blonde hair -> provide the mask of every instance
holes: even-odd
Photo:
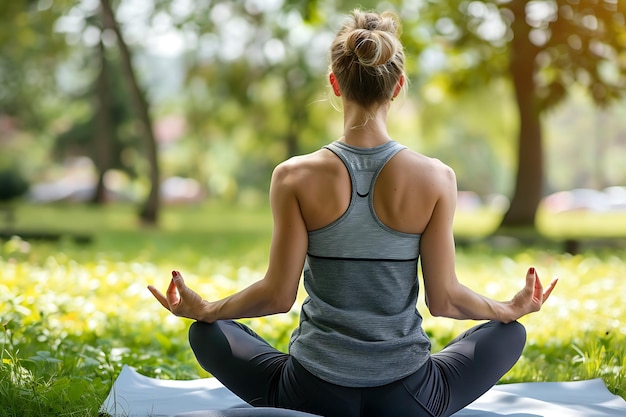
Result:
[[[401,28],[399,19],[394,13],[390,12],[377,13],[354,10],[337,34],[331,46],[330,55],[330,67],[338,82],[341,93],[346,99],[358,102],[366,107],[392,99],[394,92],[401,77],[404,73],[405,58],[403,48],[399,38]]]

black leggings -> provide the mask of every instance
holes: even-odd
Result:
[[[524,347],[526,336],[524,327],[517,322],[506,324],[491,321],[474,327],[454,339],[441,351],[432,355],[428,362],[412,375],[387,385],[367,388],[352,388],[335,385],[318,378],[306,370],[291,356],[275,349],[245,325],[234,321],[220,321],[213,324],[198,322],[192,324],[189,333],[190,344],[200,365],[246,402],[255,407],[277,407],[303,411],[327,417],[364,417],[449,416],[472,402],[493,386],[518,360]]]

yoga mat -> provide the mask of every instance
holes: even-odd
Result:
[[[311,414],[268,408],[251,408],[214,378],[184,381],[162,380],[147,377],[138,373],[128,366],[124,366],[100,410],[115,417],[201,417],[240,416],[297,417],[312,416]],[[616,417],[626,417],[626,401],[620,397],[610,393],[600,378],[582,381],[521,383],[497,385],[463,410],[456,413],[454,417]]]

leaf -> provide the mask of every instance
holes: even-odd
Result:
[[[160,332],[155,334],[155,337],[157,341],[161,344],[161,346],[167,350],[170,350],[172,346],[172,342],[170,338],[162,333],[161,334]]]
[[[89,386],[85,380],[80,379],[78,380],[73,380],[69,386],[66,392],[67,398],[70,402],[76,402],[80,400],[83,394],[89,392]]]

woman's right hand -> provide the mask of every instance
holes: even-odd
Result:
[[[202,299],[203,298],[186,285],[180,272],[176,271],[172,271],[172,277],[165,295],[161,293],[158,289],[151,285],[147,286],[149,290],[162,306],[168,310],[173,314],[177,316],[202,321],[206,315],[208,302]]]
[[[539,311],[550,295],[559,280],[557,278],[553,279],[545,290],[544,290],[541,282],[535,268],[531,267],[528,271],[526,277],[526,282],[524,288],[517,293],[510,302],[510,306],[512,310],[513,320],[515,320],[527,314],[534,312]]]

